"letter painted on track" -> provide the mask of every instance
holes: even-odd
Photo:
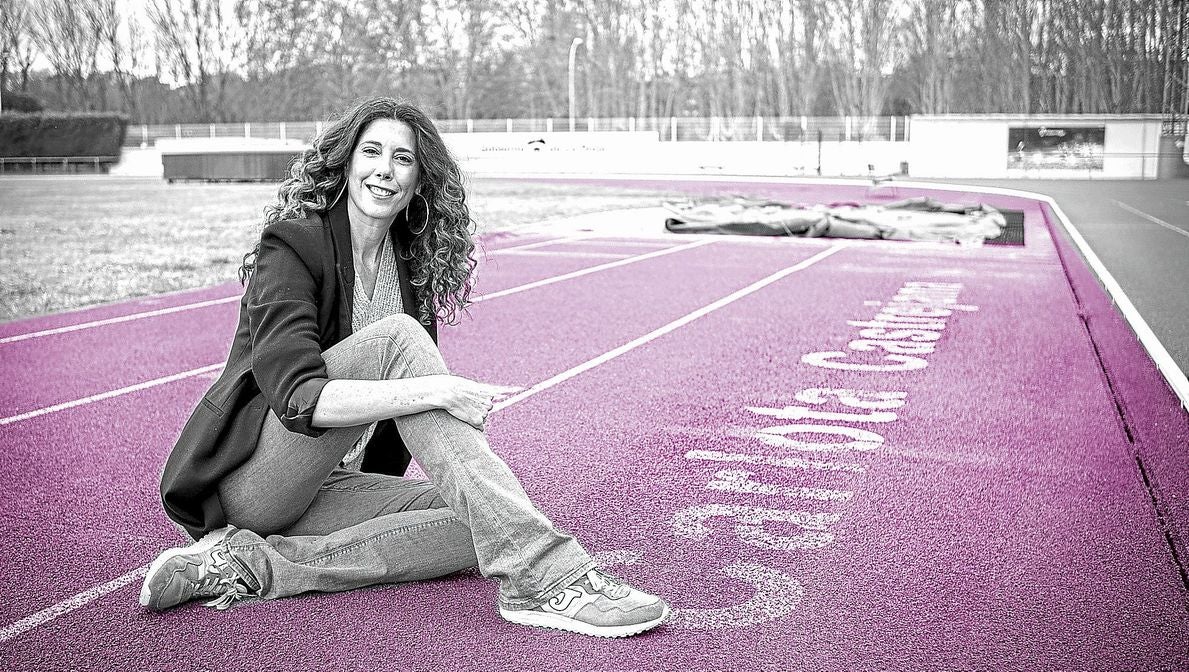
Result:
[[[895,421],[898,417],[895,413],[888,411],[880,411],[864,414],[825,412],[814,409],[797,406],[787,406],[780,408],[754,407],[748,407],[748,410],[759,415],[773,417],[783,420],[819,420],[833,422],[861,422],[884,423]]]
[[[856,450],[857,451],[872,451],[883,445],[884,437],[871,431],[845,426],[827,426],[804,424],[792,424],[764,428],[753,434],[754,437],[769,445],[803,451],[824,451],[835,452]],[[790,434],[829,434],[838,435],[851,439],[845,442],[832,442],[826,443],[788,438]]]
[[[863,409],[896,409],[904,406],[907,393],[900,391],[874,391],[840,388],[807,388],[796,393],[795,397],[799,402],[815,405],[825,404],[832,397],[845,406]]]
[[[860,371],[909,371],[927,368],[928,361],[921,358],[903,355],[890,354],[881,358],[888,361],[897,362],[896,364],[876,364],[842,361],[834,361],[848,356],[846,352],[820,352],[810,353],[802,356],[801,362],[811,366],[830,369]]]
[[[840,519],[837,514],[816,513],[712,503],[683,509],[674,514],[672,521],[672,531],[678,536],[697,539],[702,539],[710,535],[712,531],[704,524],[707,520],[717,517],[737,518],[739,522],[735,526],[736,536],[745,543],[767,549],[789,551],[821,548],[833,542],[834,535],[826,530]],[[792,537],[780,536],[764,531],[764,521],[792,523],[803,530],[802,534]]]
[[[753,472],[745,470],[720,470],[715,475],[715,479],[706,484],[708,489],[731,492],[766,495],[777,495],[785,497],[829,501],[844,501],[850,499],[854,494],[850,491],[834,489],[793,486],[784,486],[760,482],[752,479]]]
[[[756,592],[743,603],[728,607],[707,609],[679,608],[667,627],[686,629],[720,629],[744,627],[776,620],[786,616],[795,610],[804,597],[804,589],[796,579],[774,569],[755,563],[737,562],[719,570],[727,576],[754,586]]]

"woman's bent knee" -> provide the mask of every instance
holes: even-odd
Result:
[[[375,322],[374,327],[390,335],[409,335],[417,337],[423,336],[428,337],[428,333],[425,328],[417,319],[410,315],[403,313],[396,314],[387,316]]]
[[[440,352],[427,331],[416,319],[406,314],[387,316],[367,328],[376,330],[387,337],[380,359],[385,369],[392,367],[399,360],[403,359],[409,371],[400,374],[400,378],[409,375],[416,376],[449,373]]]

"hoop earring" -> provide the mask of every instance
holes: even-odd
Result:
[[[347,179],[344,177],[342,186],[335,199],[331,203],[328,207],[328,209],[333,208],[342,197],[345,192],[347,188]]]
[[[427,230],[429,222],[429,208],[427,199],[418,192],[415,192],[415,195],[421,198],[423,202],[425,210],[425,219],[423,225],[419,231],[413,231],[410,225],[410,232],[415,236],[423,234]],[[412,200],[412,198],[406,205],[406,210],[405,214],[407,223],[409,220],[409,210]]]

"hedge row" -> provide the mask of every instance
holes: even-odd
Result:
[[[0,91],[0,100],[4,111],[11,112],[40,112],[44,109],[44,105],[40,99],[31,94],[15,91]]]
[[[129,120],[126,116],[112,113],[5,113],[0,116],[0,157],[119,156]]]

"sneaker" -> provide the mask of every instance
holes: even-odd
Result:
[[[211,532],[190,546],[166,550],[152,562],[145,577],[139,600],[141,605],[156,611],[161,611],[194,599],[216,598],[204,604],[224,611],[237,599],[252,596],[250,584],[233,565],[226,541],[235,528],[225,527]]]
[[[670,614],[669,605],[659,597],[638,590],[596,569],[581,577],[547,602],[532,609],[513,610],[500,606],[500,615],[506,620],[519,624],[564,630],[600,637],[625,637],[641,633],[662,624]]]

